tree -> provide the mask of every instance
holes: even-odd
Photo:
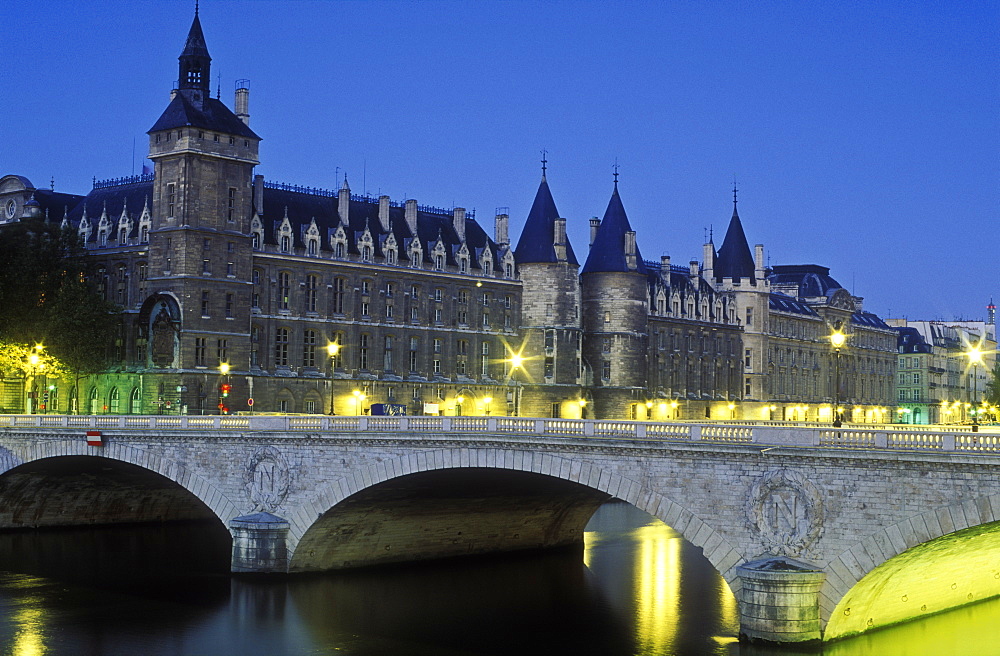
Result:
[[[993,406],[1000,406],[1000,361],[995,363],[986,385],[985,398],[984,400]]]
[[[0,376],[29,377],[43,370],[50,378],[72,374],[77,378],[101,372],[107,364],[107,354],[120,324],[119,309],[104,299],[95,288],[85,249],[74,231],[36,220],[0,226]],[[42,361],[32,363],[32,356]]]

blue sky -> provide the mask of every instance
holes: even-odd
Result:
[[[611,193],[613,164],[619,162],[622,199],[646,258],[669,254],[678,265],[701,256],[706,230],[713,226],[718,246],[729,222],[734,175],[748,241],[765,245],[770,264],[820,263],[879,315],[917,319],[983,318],[988,298],[1000,299],[995,253],[1000,196],[1000,4],[993,2],[288,2],[203,0],[200,13],[213,64],[213,90],[221,74],[222,98],[231,104],[235,79],[251,79],[250,124],[263,138],[259,173],[274,181],[333,188],[346,170],[353,191],[416,199],[426,205],[471,207],[490,231],[495,207],[510,207],[512,236],[519,234],[539,181],[541,148],[548,150],[550,186],[578,255],[587,251],[589,217],[602,216]],[[147,131],[165,107],[193,10],[193,2],[8,2],[8,29],[0,75],[1,172],[22,174],[41,187],[54,177],[57,190],[86,194],[92,180],[129,174],[142,163]]]

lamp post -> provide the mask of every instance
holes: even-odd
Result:
[[[490,405],[492,401],[492,397],[488,396],[483,398],[484,408],[484,412],[486,416],[490,416]]]
[[[831,345],[834,349],[834,362],[835,366],[834,387],[833,427],[842,427],[842,422],[839,409],[840,395],[840,355],[841,349],[846,342],[846,336],[841,329],[841,322],[839,321],[835,324],[834,331],[830,336]]]
[[[220,415],[227,414],[228,410],[225,404],[231,390],[231,386],[228,382],[228,377],[230,370],[230,366],[228,362],[222,362],[219,366],[221,380],[219,388],[219,398],[218,407]]]
[[[520,416],[520,383],[517,379],[516,374],[518,369],[522,368],[524,359],[519,353],[512,352],[508,360],[511,367],[509,381],[515,385],[514,394],[514,416]]]
[[[978,366],[982,361],[982,351],[977,345],[969,349],[965,354],[969,359],[973,371],[971,397],[971,403],[970,412],[972,415],[972,432],[978,432],[979,428],[978,421],[979,410],[977,406]]]
[[[331,416],[335,414],[334,407],[334,398],[333,377],[336,361],[340,346],[337,342],[331,342],[327,344],[327,349],[330,360],[330,376],[331,380],[330,387],[331,396],[330,401],[330,408],[329,413]]]
[[[356,415],[360,416],[362,414],[361,409],[362,403],[367,396],[360,391],[356,389],[351,392],[355,399],[356,411]]]

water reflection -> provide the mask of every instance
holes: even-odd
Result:
[[[234,578],[227,575],[228,535],[216,525],[204,525],[0,534],[0,563],[21,573],[0,572],[0,653],[5,656],[98,655],[218,655],[262,656],[344,654],[352,656],[465,656],[558,654],[616,656],[797,656],[792,652],[738,644],[736,603],[726,584],[699,551],[671,529],[624,503],[603,506],[586,530],[583,549],[430,563],[303,577],[272,579]],[[826,646],[822,653],[831,656],[930,654],[1000,654],[993,638],[1000,607],[998,600]]]

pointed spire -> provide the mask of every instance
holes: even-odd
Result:
[[[542,149],[541,152],[542,157],[541,161],[542,167],[542,181],[546,180],[547,158],[546,160],[547,153],[547,149]]]
[[[555,237],[555,221],[560,218],[546,179],[543,170],[543,175],[517,245],[515,249],[515,257],[518,264],[531,262],[540,263],[548,263],[560,261],[557,257],[554,245]],[[570,244],[567,239],[566,248],[566,262],[573,265],[579,265]]]
[[[343,182],[340,188],[341,190],[345,190],[350,191],[350,188],[348,182],[348,178],[346,173],[345,171]]]
[[[200,107],[210,96],[210,71],[211,59],[207,47],[196,5],[196,12],[187,37],[184,48],[179,58],[178,90],[185,93],[191,101],[197,103]]]
[[[635,272],[646,274],[646,269],[637,245],[633,242],[635,233],[630,224],[617,187],[617,163],[615,169],[615,182],[612,195],[603,218],[599,226],[585,264],[580,273],[611,272]]]
[[[714,274],[717,281],[722,281],[723,278],[732,278],[733,280],[748,279],[752,284],[756,283],[754,258],[747,241],[737,209],[737,189],[734,182],[733,195],[733,201],[734,207],[733,214],[722,245],[719,249],[714,268]]]

